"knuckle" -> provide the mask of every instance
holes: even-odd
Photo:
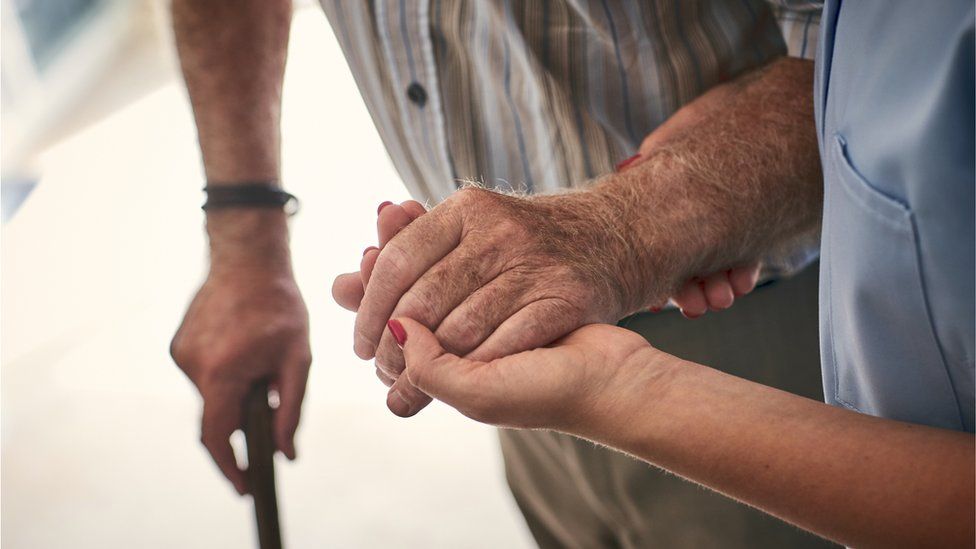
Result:
[[[468,184],[463,187],[454,193],[454,201],[461,203],[481,202],[487,199],[493,193],[474,184]]]
[[[425,366],[420,364],[414,364],[408,366],[403,373],[407,378],[411,385],[420,389],[427,387],[428,377]]]
[[[378,356],[374,363],[374,365],[378,372],[381,372],[394,381],[398,378],[403,369],[402,365],[398,370],[394,362],[392,365],[390,361],[386,360],[384,356]]]
[[[218,442],[219,439],[214,434],[213,430],[204,425],[203,429],[201,430],[200,439],[201,444],[208,449],[211,453],[215,453],[219,445]]]
[[[463,317],[444,326],[437,333],[437,337],[448,352],[462,356],[468,353],[480,344],[487,329],[485,317],[470,315],[464,315]]]
[[[374,266],[373,275],[370,280],[371,285],[376,284],[382,287],[394,287],[406,281],[406,279],[411,261],[408,253],[398,244],[391,242],[382,251],[378,257]]]
[[[405,316],[428,326],[432,326],[436,324],[439,319],[438,308],[436,305],[437,296],[429,293],[421,289],[412,289],[402,297],[395,313],[396,316]]]
[[[173,338],[170,343],[169,348],[169,353],[171,358],[179,365],[182,361],[182,356],[180,344],[180,335],[178,332]]]

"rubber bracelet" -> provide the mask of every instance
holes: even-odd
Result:
[[[299,200],[293,195],[279,188],[274,183],[247,183],[245,184],[223,185],[209,185],[203,189],[207,196],[206,202],[201,206],[204,211],[229,208],[283,208],[289,216],[296,214],[300,208]]]

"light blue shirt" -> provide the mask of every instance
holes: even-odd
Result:
[[[825,198],[821,259],[821,337],[825,395],[828,402],[873,415],[956,430],[974,432],[974,277],[976,273],[974,262],[974,93],[974,8],[971,0],[926,2],[879,0],[827,1],[823,15],[817,65],[815,108],[825,176]]]

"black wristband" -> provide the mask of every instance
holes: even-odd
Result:
[[[207,194],[207,198],[201,209],[205,211],[219,209],[239,207],[250,208],[284,208],[289,217],[298,212],[300,204],[297,197],[279,188],[272,182],[260,182],[229,185],[209,185],[203,189]]]

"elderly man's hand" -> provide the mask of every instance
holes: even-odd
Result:
[[[252,384],[259,380],[267,380],[281,397],[273,421],[273,434],[277,449],[291,459],[295,458],[294,436],[297,428],[311,360],[307,310],[291,271],[287,256],[287,249],[275,244],[276,253],[260,253],[245,260],[238,255],[229,258],[225,248],[213,256],[210,274],[192,301],[171,345],[171,354],[174,360],[199,390],[204,402],[201,426],[201,440],[220,469],[240,494],[246,491],[245,479],[237,464],[229,439],[232,433],[241,427],[244,400]],[[246,250],[262,250],[259,237]]]
[[[400,205],[385,203],[379,207],[377,222],[379,247],[369,247],[364,252],[359,272],[343,274],[337,277],[333,287],[333,295],[340,305],[352,311],[358,311],[380,250],[401,230],[426,212],[425,208],[416,201],[407,201]],[[731,306],[735,298],[753,290],[758,272],[758,265],[752,265],[721,272],[687,281],[670,300],[691,319],[703,314],[708,310],[720,310]],[[418,411],[429,402],[429,398],[407,386],[408,380],[403,380],[395,390],[409,391],[412,402]],[[384,371],[378,367],[376,371],[377,376],[389,387],[400,377],[397,372],[388,370]],[[392,410],[401,403],[392,390],[388,400]]]
[[[393,315],[416,318],[435,330],[453,352],[476,357],[501,356],[541,346],[585,323],[621,318],[631,306],[620,262],[626,263],[626,250],[604,210],[585,193],[552,197],[517,198],[474,188],[463,190],[407,226],[380,251],[358,313],[354,349],[361,358],[376,358],[377,366],[392,380],[403,370],[402,354],[391,339],[383,334],[386,321]],[[393,412],[405,416],[416,413],[430,399],[400,378],[392,388],[388,404]]]

